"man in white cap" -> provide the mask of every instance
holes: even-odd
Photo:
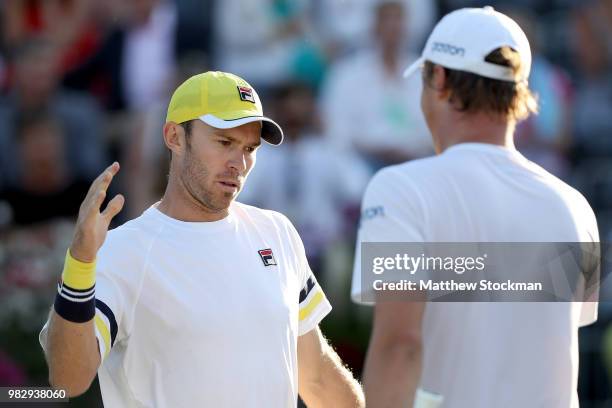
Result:
[[[419,62],[407,70],[407,76],[422,68],[423,84],[421,103],[438,156],[384,168],[372,180],[364,196],[357,251],[364,242],[599,242],[596,220],[588,203],[581,194],[525,158],[514,148],[513,135],[516,123],[536,111],[536,102],[528,87],[531,56],[528,40],[519,26],[506,16],[488,7],[457,10],[444,17],[432,31]],[[378,297],[375,307],[373,332],[366,360],[364,379],[367,406],[380,407],[418,406],[464,408],[577,407],[578,327],[596,321],[596,303],[485,303],[389,302]],[[355,301],[363,301],[370,288],[361,285],[359,254],[355,266],[352,294]]]
[[[242,78],[224,72],[208,72],[190,77],[173,93],[163,131],[164,143],[171,152],[169,181],[163,198],[137,218],[107,233],[110,221],[122,209],[124,198],[116,195],[101,212],[106,190],[120,166],[116,162],[94,181],[82,205],[51,315],[39,337],[48,361],[50,383],[74,396],[85,392],[98,373],[105,407],[296,407],[298,393],[309,406],[363,407],[362,390],[320,333],[318,323],[332,309],[308,265],[302,241],[286,216],[234,202],[255,162],[256,152],[262,140],[274,145],[281,144],[284,135],[277,124],[265,116],[256,91]]]

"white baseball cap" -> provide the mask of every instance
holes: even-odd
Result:
[[[483,8],[465,8],[454,11],[443,17],[434,28],[419,59],[404,72],[404,77],[410,76],[421,67],[423,63],[427,60],[450,69],[465,71],[489,78],[512,82],[519,82],[528,80],[531,67],[531,52],[529,42],[525,34],[518,24],[509,17],[496,11],[492,7],[488,6]],[[491,52],[506,45],[519,53],[523,69],[521,78],[515,78],[512,69],[485,61],[485,57]]]

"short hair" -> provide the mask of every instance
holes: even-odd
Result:
[[[189,138],[191,135],[193,127],[193,120],[189,120],[178,124],[184,129],[186,137],[187,138]]]
[[[459,112],[470,113],[483,112],[502,117],[506,120],[520,121],[525,119],[532,113],[537,113],[538,109],[537,100],[529,88],[526,81],[511,82],[487,78],[473,73],[450,69],[443,66],[445,73],[445,89],[450,90],[450,102]],[[511,68],[516,78],[520,77],[524,68],[521,64],[519,53],[509,47],[502,47],[493,51],[486,56],[485,61],[495,64]],[[429,84],[432,78],[435,64],[426,60],[423,71],[424,82]]]
[[[182,127],[185,133],[185,136],[187,149],[191,149],[191,133],[192,135],[193,124],[194,120],[187,120],[189,121],[182,122],[177,124],[177,125]],[[166,146],[164,145],[165,146],[168,153],[168,157],[170,161],[172,158],[172,150]]]
[[[177,124],[180,126],[184,129],[185,134],[185,138],[187,149],[190,150],[191,148],[191,138],[193,126],[193,121],[195,120],[190,120]]]

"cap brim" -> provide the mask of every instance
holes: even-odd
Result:
[[[405,78],[407,78],[411,76],[421,68],[424,63],[424,58],[420,57],[404,71],[403,76]]]
[[[231,129],[246,124],[258,121],[262,123],[262,131],[261,136],[263,140],[272,145],[278,145],[282,143],[284,136],[281,127],[271,119],[264,116],[251,116],[240,118],[227,120],[221,119],[211,114],[207,114],[199,117],[203,122],[217,129]]]

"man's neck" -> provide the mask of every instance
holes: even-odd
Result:
[[[436,131],[436,150],[438,154],[450,147],[462,143],[482,143],[496,145],[508,148],[514,149],[514,139],[515,123],[506,121],[492,117],[486,114],[479,113],[477,114],[456,114],[452,120],[445,121]]]
[[[204,206],[192,196],[181,182],[176,180],[171,176],[163,197],[157,208],[161,212],[170,217],[181,221],[190,222],[209,222],[218,221],[228,216],[229,208],[222,211],[212,211]]]

